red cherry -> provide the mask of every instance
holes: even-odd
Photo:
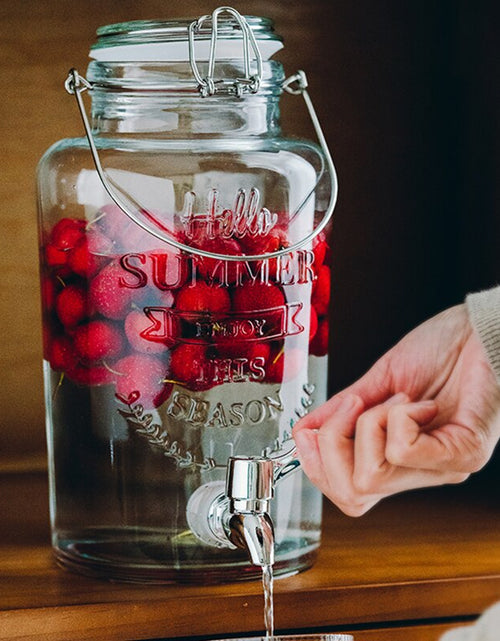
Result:
[[[70,284],[62,289],[57,296],[55,304],[57,314],[62,324],[66,327],[74,327],[85,319],[87,315],[88,304],[86,291],[81,284]]]
[[[45,247],[45,257],[47,266],[51,268],[61,268],[65,266],[67,262],[68,254],[67,250],[62,250],[50,244]]]
[[[244,312],[275,308],[284,305],[285,299],[283,292],[279,287],[273,284],[268,284],[257,282],[246,284],[233,290],[232,301],[234,310]]]
[[[215,381],[210,380],[208,350],[206,344],[194,344],[184,343],[175,348],[172,352],[170,364],[170,374],[172,379],[180,384],[184,385],[193,390],[204,390],[209,389],[215,385]]]
[[[177,292],[175,299],[175,307],[182,311],[222,313],[228,312],[231,306],[230,296],[225,288],[209,285],[202,281],[198,281],[193,285],[186,285]]]
[[[49,243],[54,247],[60,250],[68,250],[74,247],[83,236],[85,232],[86,221],[80,219],[62,218],[54,226],[50,234]]]
[[[78,242],[68,253],[67,263],[69,268],[78,275],[88,278],[96,274],[99,269],[106,263],[112,250],[112,243],[108,238],[99,232],[95,231],[89,231],[87,235],[82,237]]]
[[[322,318],[319,322],[317,331],[313,339],[310,344],[310,354],[317,356],[323,356],[328,354],[329,342],[329,325],[328,318]]]
[[[331,269],[326,265],[322,265],[318,271],[318,276],[313,285],[312,297],[311,299],[312,303],[316,309],[318,316],[325,316],[328,312],[330,299],[331,281]]]
[[[286,229],[281,226],[277,226],[264,236],[254,236],[246,235],[239,240],[245,253],[249,255],[256,255],[273,253],[285,248],[289,245],[288,235]],[[268,270],[270,279],[276,279],[278,260],[276,257],[271,259],[266,259],[268,263],[267,271]],[[252,264],[254,273],[257,272],[262,262],[254,261]]]
[[[288,246],[289,244],[288,235],[286,229],[282,226],[276,226],[264,235],[254,235],[246,234],[240,239],[240,243],[244,251],[249,255],[255,255],[272,253]]]
[[[167,361],[151,355],[141,354],[131,354],[114,363],[113,368],[118,374],[116,378],[116,395],[124,402],[133,398],[139,403],[148,408],[160,406],[170,394],[172,387],[172,383],[166,382],[169,378]]]
[[[124,327],[126,336],[132,348],[139,352],[150,354],[158,354],[166,352],[168,348],[167,344],[161,340],[159,341],[143,336],[143,332],[145,332],[155,324],[143,311],[137,310],[133,310],[126,316]]]
[[[123,347],[123,339],[120,331],[114,324],[109,321],[101,320],[93,320],[76,328],[73,338],[75,347],[79,355],[84,359],[88,361],[93,361],[114,359],[118,357],[122,351]]]
[[[74,368],[78,360],[72,340],[66,335],[55,336],[50,339],[47,357],[52,368],[57,371],[64,371]]]
[[[198,255],[196,264],[200,276],[208,282],[219,281],[228,284],[232,284],[236,282],[238,278],[238,266],[237,262],[220,259],[210,258]],[[242,250],[238,241],[232,238],[227,239],[221,238],[207,239],[200,242],[193,243],[194,247],[214,253],[233,256],[242,256]]]
[[[89,290],[90,304],[92,309],[106,317],[115,320],[124,318],[131,308],[132,302],[141,299],[144,294],[144,287],[136,288],[128,286],[130,284],[127,278],[128,274],[121,266],[118,262],[112,262],[107,265],[100,271],[95,276],[91,282]]]
[[[326,235],[324,231],[322,231],[313,239],[312,244],[312,248],[314,255],[314,266],[316,273],[324,262],[328,246],[326,239]]]

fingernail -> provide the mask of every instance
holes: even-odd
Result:
[[[394,405],[400,403],[408,402],[409,401],[409,397],[407,394],[403,392],[399,392],[386,401],[386,403],[390,405]]]
[[[415,406],[417,406],[424,409],[427,408],[432,408],[437,407],[437,402],[432,399],[424,399],[426,400],[422,400],[415,403]]]

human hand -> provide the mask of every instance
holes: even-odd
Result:
[[[363,514],[384,497],[398,492],[427,486],[461,482],[488,461],[500,436],[500,390],[479,339],[472,329],[464,306],[460,305],[445,311],[417,327],[381,358],[362,378],[299,421],[293,432],[303,470],[315,485],[346,514],[357,516]]]

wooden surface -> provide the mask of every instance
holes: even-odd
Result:
[[[494,498],[462,487],[393,498],[360,519],[351,519],[328,507],[324,527],[324,540],[317,563],[310,571],[275,581],[275,613],[277,630],[292,631],[321,629],[355,631],[356,641],[437,641],[440,631],[471,619],[500,597],[500,512]],[[40,474],[8,475],[1,477],[0,568],[0,639],[17,639],[27,641],[129,641],[147,639],[190,637],[216,638],[261,632],[263,625],[263,603],[260,581],[209,586],[180,585],[144,586],[113,584],[65,572],[53,564],[49,542],[46,477]]]

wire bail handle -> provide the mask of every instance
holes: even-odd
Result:
[[[102,166],[82,97],[82,93],[93,90],[93,85],[82,76],[73,68],[69,72],[65,82],[65,88],[68,93],[74,95],[84,128],[95,167],[102,184],[112,201],[137,225],[157,238],[181,251],[192,253],[193,248],[178,241],[169,229],[151,216],[148,218],[147,213],[135,199],[121,189],[106,173]],[[322,218],[310,233],[298,241],[278,250],[264,254],[240,255],[224,254],[196,248],[196,254],[208,258],[233,262],[244,260],[256,261],[277,258],[299,249],[314,239],[326,226],[332,216],[337,201],[338,187],[336,172],[330,152],[318,118],[307,90],[307,81],[305,73],[299,70],[282,83],[283,90],[294,95],[302,95],[306,105],[323,153],[326,167],[330,176],[331,188],[330,200]],[[249,69],[248,42],[258,53],[258,46],[247,22],[238,12],[228,7],[222,7],[214,12],[210,58],[207,77],[202,79],[192,58],[191,62],[201,97],[204,98],[216,94],[215,87],[220,81],[214,81],[213,74],[215,59],[215,43],[217,36],[217,17],[219,12],[228,10],[242,27],[244,42],[246,78],[233,80],[234,92],[238,95],[239,89],[234,85],[240,83],[241,91],[257,92],[260,83],[262,59],[259,52],[256,56],[258,61],[258,76],[250,76]],[[204,16],[191,24],[190,29],[194,33],[209,16]],[[290,218],[297,216],[301,208],[314,192],[314,188]],[[326,169],[324,165],[316,185]]]
[[[243,36],[243,53],[245,77],[229,81],[229,86],[233,88],[235,95],[239,97],[245,92],[257,93],[259,89],[263,71],[262,57],[253,33],[248,23],[239,12],[230,7],[219,7],[210,15],[205,15],[190,23],[188,31],[189,60],[193,74],[198,83],[201,96],[206,97],[216,94],[219,88],[226,86],[228,81],[221,79],[216,81],[214,77],[217,41],[218,35],[218,19],[220,14],[224,12],[229,13],[234,19]],[[209,57],[206,76],[202,76],[199,71],[195,55],[195,34],[199,32],[207,20],[211,20],[212,25],[210,43]],[[257,65],[257,73],[252,75],[250,71],[250,45],[254,54]]]

